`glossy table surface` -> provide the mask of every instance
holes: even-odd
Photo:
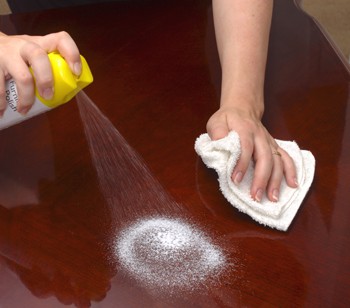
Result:
[[[77,100],[0,132],[0,307],[215,307],[350,307],[350,152],[349,69],[339,58],[313,21],[290,0],[278,0],[275,5],[266,78],[266,110],[263,122],[275,138],[297,141],[300,147],[312,151],[316,159],[315,179],[295,219],[286,233],[261,226],[228,204],[220,192],[215,172],[206,168],[193,150],[195,138],[205,131],[206,121],[218,107],[220,82],[220,69],[216,51],[210,2],[202,0],[172,1],[119,2],[1,17],[1,26],[14,33],[43,34],[64,29],[71,34],[89,63],[95,79],[85,92],[100,111],[104,129],[101,136],[89,128],[93,117],[84,120]],[[169,296],[151,291],[138,280],[130,279],[115,256],[114,244],[121,230],[138,219],[157,215],[188,218],[223,249],[232,266],[215,284],[188,292],[184,289]],[[113,161],[125,148],[128,156],[123,164],[114,165]],[[126,141],[113,142],[119,131]],[[111,140],[103,139],[110,129]],[[111,161],[107,168],[104,163],[109,156]],[[84,112],[91,116],[100,112]]]

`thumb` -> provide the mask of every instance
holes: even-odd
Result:
[[[217,123],[213,125],[207,127],[207,131],[211,140],[216,140],[221,139],[227,136],[229,132],[227,125],[225,125],[222,123]]]

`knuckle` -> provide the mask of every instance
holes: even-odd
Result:
[[[49,76],[47,76],[43,77],[40,81],[40,84],[43,85],[49,85],[53,82],[53,78]]]
[[[295,166],[294,162],[292,158],[288,156],[289,157],[285,158],[284,163],[284,168],[287,170],[285,171],[291,172],[295,172]]]
[[[59,32],[58,31],[59,35],[60,35],[64,37],[65,37],[69,36],[68,32],[67,32],[63,30]]]
[[[70,39],[71,38],[69,34],[67,34],[69,33],[65,31],[61,31],[57,33],[58,37],[62,40]]]
[[[32,58],[46,57],[47,57],[47,55],[46,51],[41,48],[41,47],[35,44],[32,44],[31,47],[30,53]]]
[[[33,78],[29,71],[24,71],[20,73],[16,76],[16,83],[23,84],[21,85],[27,86],[32,84],[33,82]]]
[[[37,77],[36,81],[36,85],[38,89],[41,88],[39,89],[46,88],[52,86],[53,82],[53,80],[51,78],[46,77],[39,79]]]
[[[36,57],[36,56],[45,54],[45,51],[37,44],[33,42],[29,41],[25,41],[25,43],[23,45],[22,50],[25,49],[27,54],[31,55],[31,57]]]

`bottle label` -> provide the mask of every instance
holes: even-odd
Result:
[[[15,112],[17,111],[18,97],[15,81],[12,79],[8,81],[6,89],[6,100],[8,107],[9,108],[13,111]]]
[[[16,84],[14,80],[15,79],[11,79],[6,81],[6,88],[5,93],[7,105],[3,118],[0,119],[0,130],[8,127],[37,115],[51,109],[40,102],[40,100],[36,98],[32,107],[26,115],[23,115],[18,112],[17,109],[19,99]]]

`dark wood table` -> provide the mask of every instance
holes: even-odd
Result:
[[[261,226],[228,204],[220,192],[215,172],[206,168],[193,150],[195,138],[205,131],[206,121],[218,107],[220,74],[214,35],[210,2],[203,0],[118,2],[1,17],[1,26],[9,32],[42,35],[51,32],[65,30],[71,34],[89,63],[96,81],[84,91],[106,118],[100,117],[106,126],[100,137],[91,133],[88,139],[83,126],[94,119],[82,120],[76,99],[66,105],[0,132],[0,307],[60,307],[64,305],[102,307],[350,307],[350,153],[349,68],[339,57],[313,20],[302,12],[291,0],[275,1],[266,84],[266,112],[263,120],[272,135],[279,139],[297,141],[300,147],[312,151],[316,158],[316,172],[313,184],[288,232],[281,232]],[[223,249],[232,266],[216,284],[189,292],[177,292],[169,296],[159,295],[126,275],[115,256],[114,243],[122,228],[148,215],[184,216],[198,226]],[[118,168],[103,163],[109,157],[113,158],[126,149],[126,156],[137,153]],[[113,125],[126,140],[114,146],[115,131]],[[109,148],[104,138],[109,128],[112,140]]]

